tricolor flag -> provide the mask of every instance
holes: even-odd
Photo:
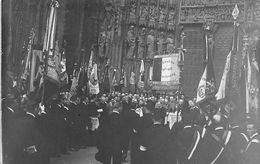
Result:
[[[215,76],[211,56],[209,53],[208,58],[208,62],[206,66],[200,81],[198,86],[197,93],[197,99],[196,103],[201,102],[207,99],[207,98],[211,98],[215,96],[216,92],[216,87]]]
[[[152,81],[157,82],[172,82],[176,84],[179,84],[180,74],[179,75],[180,71],[179,66],[178,67],[179,54],[171,54],[169,55],[161,55],[155,56],[153,65],[154,66],[150,67],[150,78],[152,77]],[[154,71],[151,72],[151,69],[152,70]]]
[[[231,50],[226,59],[226,61],[223,73],[220,84],[217,94],[215,96],[217,101],[218,100],[222,100],[226,98],[226,91],[227,85],[229,78],[230,64],[231,54]]]

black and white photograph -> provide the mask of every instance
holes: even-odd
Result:
[[[260,164],[260,0],[0,0],[1,12],[1,37],[0,118],[0,164]]]

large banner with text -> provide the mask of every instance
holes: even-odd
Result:
[[[180,70],[178,64],[179,54],[175,53],[174,54],[160,55],[158,55],[154,57],[153,70],[153,75],[152,79],[153,83],[153,90],[174,90],[178,89],[180,76]]]

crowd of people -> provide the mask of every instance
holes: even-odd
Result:
[[[228,115],[222,113],[217,107],[212,104],[197,105],[195,99],[187,100],[183,94],[178,94],[177,96],[137,94],[114,92],[112,93],[68,98],[67,94],[62,93],[56,95],[43,105],[36,99],[34,95],[29,95],[22,97],[20,104],[14,95],[9,94],[3,102],[3,141],[4,159],[6,163],[15,164],[45,164],[49,163],[51,157],[58,157],[62,154],[70,154],[70,152],[85,148],[89,146],[97,146],[98,151],[95,155],[95,159],[105,164],[110,164],[112,160],[114,164],[119,164],[125,161],[130,151],[130,160],[131,164],[164,164],[185,163],[231,163],[259,163],[259,136],[255,128],[253,123],[248,123],[246,127],[230,125],[228,119]],[[177,116],[173,120],[169,118],[173,112]]]

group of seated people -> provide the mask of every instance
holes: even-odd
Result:
[[[12,164],[48,164],[51,157],[58,157],[62,154],[69,154],[74,151],[91,146],[97,146],[98,151],[95,155],[95,159],[105,164],[113,163],[118,164],[127,160],[130,154],[130,164],[161,164],[188,163],[186,152],[190,152],[190,149],[195,149],[189,155],[195,154],[198,143],[187,148],[181,144],[182,142],[199,141],[202,137],[197,138],[193,136],[193,129],[187,133],[180,132],[196,126],[202,127],[201,134],[205,133],[203,128],[211,129],[223,124],[221,116],[212,110],[205,111],[196,105],[195,99],[187,101],[184,95],[172,96],[159,96],[114,92],[112,93],[68,98],[67,94],[61,93],[51,98],[43,104],[32,95],[22,97],[21,103],[12,95],[8,95],[3,102],[3,148],[4,162]],[[172,124],[170,119],[171,113],[175,113],[176,118]],[[250,134],[247,138],[258,136],[255,129],[254,134]],[[249,143],[242,152],[249,151]],[[188,136],[192,136],[191,140]]]

